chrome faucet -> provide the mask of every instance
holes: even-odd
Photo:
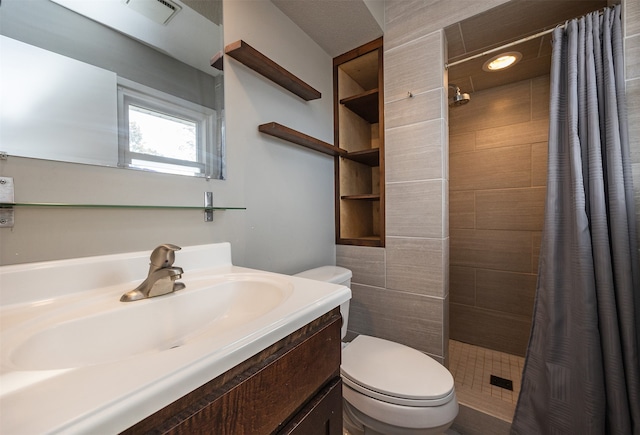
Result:
[[[182,248],[171,244],[164,244],[155,248],[150,257],[150,266],[147,278],[135,289],[127,292],[121,296],[120,301],[126,302],[159,296],[174,292],[185,288],[185,284],[180,282],[176,282],[176,279],[180,279],[183,273],[183,268],[173,266],[175,259],[175,252]]]

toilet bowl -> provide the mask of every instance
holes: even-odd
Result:
[[[455,393],[453,377],[446,368],[430,357],[408,346],[371,336],[359,335],[350,342],[343,344],[341,371],[343,383],[343,426],[351,435],[427,435],[443,433],[452,423],[458,413],[458,405]],[[351,271],[337,266],[325,266],[299,273],[295,276],[340,284],[350,287]],[[346,337],[348,318],[349,301],[340,307],[343,318],[342,338]]]

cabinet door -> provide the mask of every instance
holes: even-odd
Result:
[[[337,378],[317,394],[294,418],[287,426],[278,433],[278,435],[342,435],[342,383],[340,378]]]

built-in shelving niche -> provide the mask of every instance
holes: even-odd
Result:
[[[383,86],[382,67],[382,37],[342,55],[334,59],[334,93],[335,145],[347,153],[336,158],[336,243],[369,246],[384,246],[384,142],[383,127],[384,123],[382,93]]]

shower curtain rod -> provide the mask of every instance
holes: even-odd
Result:
[[[553,28],[545,30],[521,39],[503,45],[483,52],[478,54],[467,57],[462,59],[445,65],[445,70],[451,67],[495,52],[500,51],[506,48],[523,43],[528,41],[553,32],[557,28],[564,28],[566,24],[559,24]],[[606,8],[601,9],[603,10],[598,11],[601,16]]]

